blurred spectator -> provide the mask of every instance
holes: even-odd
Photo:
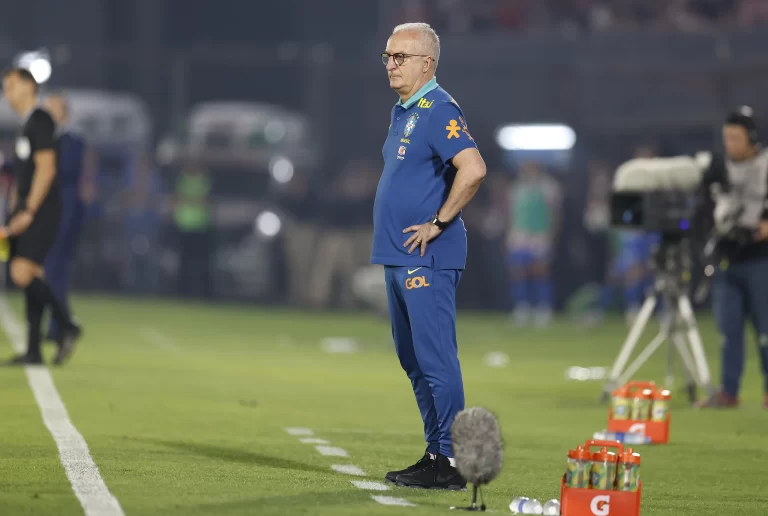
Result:
[[[433,18],[433,13],[428,0],[409,0],[403,3],[396,19],[396,24],[406,23],[416,21],[421,21]]]
[[[584,225],[590,233],[597,234],[603,233],[608,230],[610,222],[610,200],[612,185],[612,174],[608,163],[601,160],[594,160],[589,166],[586,204],[584,218]]]
[[[125,252],[122,253],[121,282],[124,289],[129,292],[145,294],[155,293],[157,289],[159,266],[160,218],[161,190],[159,177],[147,156],[143,156],[138,162],[134,180],[123,195],[123,224]]]
[[[523,28],[527,25],[531,6],[529,0],[509,0],[511,1],[498,3],[495,9],[495,18],[499,28],[503,30],[519,30]]]
[[[350,161],[340,175],[334,180],[330,189],[322,200],[326,226],[322,232],[313,259],[310,292],[312,304],[319,308],[327,307],[331,301],[334,283],[338,281],[340,285],[340,306],[346,308],[356,307],[353,286],[353,274],[358,268],[369,265],[372,245],[372,212],[379,172],[366,161]]]
[[[82,176],[86,152],[86,143],[83,137],[72,129],[69,124],[69,104],[65,96],[57,93],[46,98],[46,107],[56,122],[58,142],[57,169],[62,207],[56,240],[45,261],[45,271],[51,286],[58,298],[70,312],[69,295],[71,274],[76,252],[86,217],[86,206],[81,197]],[[61,331],[52,315],[49,319],[48,339],[58,341],[61,337]]]
[[[196,163],[185,162],[175,186],[174,217],[178,240],[179,258],[178,291],[182,297],[212,297],[212,281],[211,260],[214,244],[210,203],[211,182],[207,171]]]
[[[398,22],[419,20],[428,22],[447,33],[502,31],[526,31],[559,27],[565,30],[591,31],[660,29],[686,32],[714,30],[732,25],[735,20],[742,27],[768,26],[768,1],[764,0],[403,0],[399,13]]]
[[[285,210],[287,217],[283,243],[283,250],[287,266],[288,286],[288,299],[291,304],[299,306],[307,306],[310,302],[309,290],[312,279],[312,266],[317,248],[320,242],[317,223],[315,205],[311,192],[309,177],[305,174],[297,173],[288,184],[283,192],[281,200],[281,205]]]
[[[507,269],[505,262],[504,242],[506,226],[506,189],[508,181],[503,172],[488,174],[476,193],[472,203],[463,210],[462,217],[467,228],[468,247],[467,264],[460,287],[463,308],[480,309],[493,309],[508,305],[509,286],[497,279],[505,276]]]
[[[614,290],[618,287],[622,289],[625,315],[628,324],[632,323],[636,317],[643,301],[646,288],[650,282],[648,263],[656,236],[640,230],[630,229],[622,229],[610,231],[611,251],[611,261],[601,295],[599,309],[590,317],[595,322],[599,321],[612,304],[614,296]],[[656,156],[656,151],[653,145],[645,144],[637,147],[632,158],[650,158]]]
[[[710,26],[706,19],[690,8],[689,0],[668,0],[662,20],[661,26],[666,29],[670,29],[682,32],[692,32],[704,30]]]
[[[736,11],[736,18],[739,25],[743,27],[749,27],[768,26],[768,1],[764,0],[741,0]]]
[[[519,176],[511,185],[509,191],[507,247],[512,279],[512,290],[515,302],[513,317],[518,325],[527,325],[533,317],[538,328],[547,326],[552,316],[553,306],[553,288],[550,272],[550,265],[561,222],[562,202],[562,193],[559,185],[541,169],[537,163],[527,162],[522,165]]]

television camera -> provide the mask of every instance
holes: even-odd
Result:
[[[670,389],[674,383],[674,359],[676,350],[683,362],[688,395],[692,403],[696,401],[697,387],[706,389],[710,394],[714,392],[707,360],[691,302],[688,293],[692,272],[694,250],[703,250],[712,238],[722,239],[721,233],[713,233],[707,220],[712,218],[712,211],[707,215],[707,196],[702,194],[701,186],[704,173],[712,159],[711,154],[702,152],[693,157],[683,156],[668,158],[643,158],[630,160],[618,167],[614,180],[611,202],[611,227],[621,230],[632,230],[660,234],[659,242],[652,251],[650,263],[655,279],[611,369],[602,397],[606,402],[615,388],[626,383],[663,344],[668,344],[666,385]],[[660,332],[635,359],[631,364],[627,364],[660,300]],[[712,249],[710,259],[716,255]]]

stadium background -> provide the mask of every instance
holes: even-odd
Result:
[[[584,229],[583,216],[591,169],[613,167],[645,145],[662,155],[692,152],[718,143],[718,124],[726,111],[739,104],[752,104],[760,115],[767,114],[768,60],[765,55],[768,17],[761,2],[720,0],[678,1],[408,1],[258,2],[174,0],[105,3],[95,0],[74,0],[63,5],[51,0],[10,5],[0,33],[0,59],[8,63],[24,52],[44,48],[53,68],[46,89],[93,90],[128,96],[132,112],[99,122],[98,110],[81,124],[96,154],[91,162],[94,197],[74,279],[76,290],[177,296],[180,249],[176,242],[170,203],[180,162],[169,159],[172,139],[181,150],[191,114],[204,103],[233,102],[260,104],[257,109],[296,127],[287,137],[271,138],[256,130],[239,149],[228,140],[226,124],[205,126],[198,163],[211,175],[214,221],[212,267],[213,298],[348,308],[357,306],[340,292],[351,267],[365,266],[371,220],[371,201],[381,163],[382,129],[394,100],[378,57],[393,24],[414,18],[434,24],[444,44],[437,77],[461,104],[489,167],[488,180],[466,213],[470,245],[469,266],[459,294],[460,307],[504,311],[510,307],[500,225],[506,219],[490,192],[513,176],[522,156],[501,150],[494,135],[503,125],[546,122],[570,125],[578,138],[568,156],[537,155],[564,189],[564,218],[554,269],[557,305],[561,308],[579,287],[604,278],[605,252],[593,252],[605,239]],[[279,182],[269,171],[277,156],[287,157],[294,171]],[[354,244],[353,257],[341,256],[328,241],[347,235]],[[132,132],[121,117],[143,116],[147,128]],[[311,280],[340,270],[334,288]],[[291,277],[308,291],[291,294]],[[279,233],[275,218],[258,219],[266,210],[279,216]],[[290,258],[311,253],[315,263]]]
[[[60,455],[56,445],[77,446],[45,428],[51,418],[77,427],[108,488],[128,515],[314,514],[431,515],[468,501],[468,494],[395,489],[383,493],[417,505],[398,509],[370,499],[379,492],[354,485],[331,466],[350,463],[367,473],[365,481],[380,481],[392,467],[410,463],[424,448],[413,392],[395,357],[388,319],[368,312],[348,291],[350,274],[368,264],[372,198],[380,170],[385,125],[396,97],[388,87],[379,55],[394,24],[421,19],[436,26],[444,45],[437,78],[461,105],[489,168],[486,182],[465,213],[470,245],[469,264],[459,290],[458,336],[467,403],[487,407],[498,415],[505,443],[504,470],[484,493],[490,509],[504,511],[514,495],[557,499],[567,451],[606,426],[606,406],[598,402],[604,374],[628,333],[624,319],[613,316],[596,328],[557,316],[547,331],[509,326],[510,297],[503,251],[503,188],[525,159],[534,158],[560,183],[565,210],[554,265],[558,309],[575,304],[581,290],[605,278],[606,233],[589,231],[584,223],[587,197],[608,198],[596,179],[636,153],[670,155],[719,145],[719,125],[728,109],[747,103],[768,120],[767,4],[762,0],[368,0],[249,2],[238,0],[35,1],[5,3],[0,23],[0,60],[52,64],[45,90],[66,89],[72,102],[72,114],[91,146],[82,194],[89,202],[87,227],[79,247],[72,307],[87,331],[71,363],[49,371],[70,418],[39,408],[27,370],[0,367],[0,515],[84,514],[64,466],[82,455]],[[679,388],[673,390],[671,443],[642,447],[643,515],[679,516],[765,513],[765,479],[768,474],[762,382],[756,360],[748,356],[741,408],[729,412],[693,410]],[[209,300],[184,301],[205,295],[199,270],[179,282],[180,263],[197,256],[207,240],[181,239],[173,217],[174,192],[184,155],[213,180],[212,291]],[[500,126],[546,122],[571,126],[578,137],[571,152],[506,153],[495,141]],[[24,347],[23,295],[0,295],[1,355]],[[711,315],[700,313],[699,325],[714,379],[720,375],[720,340]],[[0,101],[0,150],[8,158],[19,123]],[[301,426],[350,456],[329,457],[285,430]],[[658,352],[636,374],[637,379],[664,381],[667,353]],[[230,135],[238,120],[245,125],[237,144]],[[658,330],[654,320],[642,335],[644,343]]]

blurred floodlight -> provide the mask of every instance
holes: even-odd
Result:
[[[255,226],[256,232],[262,235],[270,238],[275,236],[280,232],[282,224],[278,215],[270,211],[264,211],[256,217]]]
[[[294,167],[292,162],[287,158],[280,156],[272,159],[270,163],[270,171],[274,179],[279,183],[288,183],[293,178],[294,172]]]
[[[550,124],[546,125],[511,125],[503,127],[498,131],[496,137],[498,145],[504,150],[513,151],[555,151],[570,150],[576,142],[576,134],[569,126],[557,124]]]
[[[27,52],[18,56],[17,61],[19,66],[26,69],[31,73],[38,84],[42,84],[48,81],[52,72],[52,68],[50,60],[46,52]]]

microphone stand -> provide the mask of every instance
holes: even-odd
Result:
[[[473,484],[473,495],[471,505],[468,507],[457,507],[453,506],[449,508],[452,510],[459,510],[477,512],[486,512],[486,506],[482,497],[482,494],[477,484]],[[480,494],[481,504],[479,507],[477,504],[478,493]]]

